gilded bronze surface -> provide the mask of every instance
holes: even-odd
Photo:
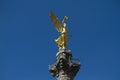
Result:
[[[60,35],[55,41],[57,44],[60,50],[61,49],[65,49],[65,46],[69,45],[68,44],[68,34],[66,26],[66,24],[67,23],[63,22],[69,18],[66,16],[64,16],[64,17],[61,25],[58,19],[54,14],[53,12],[50,12],[50,17],[52,21],[55,26],[57,31],[60,32]]]

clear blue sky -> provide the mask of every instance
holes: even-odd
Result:
[[[55,56],[58,50],[58,48],[54,41],[58,36],[57,32],[49,17],[49,13],[52,9],[57,16],[61,21],[64,15],[68,15],[70,20],[66,21],[69,32],[72,36],[69,40],[68,48],[72,51],[74,58],[80,58],[82,66],[80,70],[75,79],[76,80],[120,80],[120,0],[0,0],[0,80],[55,80],[48,71],[48,65],[52,63],[56,60]]]

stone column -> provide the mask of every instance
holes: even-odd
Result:
[[[64,49],[60,50],[59,51],[56,55],[56,62],[53,64],[49,65],[49,70],[52,76],[54,76],[58,79],[56,80],[73,80],[80,68],[80,62],[77,58],[77,60],[73,60],[72,58],[72,54],[70,50]]]

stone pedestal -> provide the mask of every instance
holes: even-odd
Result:
[[[80,68],[80,60],[77,59],[75,60],[72,59],[72,54],[70,50],[64,49],[63,50],[59,50],[59,51],[56,55],[56,62],[53,64],[49,65],[49,70],[52,76],[54,76],[58,79],[56,80],[73,80]]]

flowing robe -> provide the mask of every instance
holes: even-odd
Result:
[[[54,41],[58,44],[59,49],[65,49],[65,46],[69,45],[68,44],[68,35],[66,26],[62,26],[61,31],[61,35],[58,37],[59,38]]]

